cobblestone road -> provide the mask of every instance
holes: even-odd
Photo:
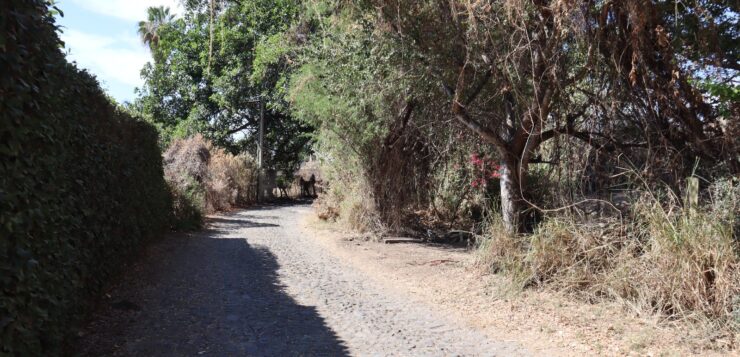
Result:
[[[343,356],[502,356],[527,355],[526,349],[513,343],[491,341],[485,335],[446,316],[432,305],[411,299],[401,291],[390,290],[331,255],[301,230],[298,223],[302,216],[311,212],[307,205],[275,206],[251,209],[213,218],[209,230],[187,236],[171,236],[154,245],[141,260],[125,273],[121,283],[108,292],[109,297],[80,335],[77,350],[81,355],[150,356]]]

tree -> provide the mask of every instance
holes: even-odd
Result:
[[[291,74],[287,91],[291,113],[316,128],[316,149],[325,160],[328,176],[337,195],[359,197],[371,208],[365,217],[378,217],[367,223],[382,222],[385,228],[400,230],[414,207],[423,208],[428,191],[428,174],[433,155],[429,154],[431,138],[424,135],[424,131],[446,131],[445,125],[426,125],[422,118],[440,111],[426,100],[434,89],[424,84],[409,81],[393,58],[406,54],[373,36],[374,30],[370,22],[338,16],[342,12],[322,1],[309,1],[297,26],[283,38],[294,46],[284,55],[295,69]],[[415,106],[416,97],[424,106]]]
[[[143,44],[149,47],[153,52],[156,48],[160,39],[160,31],[161,27],[169,23],[174,19],[174,15],[170,13],[169,7],[158,6],[160,7],[149,7],[147,10],[147,20],[138,22],[138,33]]]
[[[295,121],[287,112],[279,97],[273,93],[282,68],[270,67],[279,73],[255,78],[255,57],[259,55],[259,44],[271,36],[286,30],[297,18],[298,2],[291,0],[276,1],[256,0],[238,2],[202,0],[187,1],[185,15],[161,29],[156,50],[158,60],[146,66],[142,71],[145,81],[138,100],[145,115],[161,125],[164,137],[168,139],[200,132],[217,144],[234,152],[255,149],[259,120],[259,99],[266,101],[265,120],[266,124],[265,167],[283,168],[296,165],[309,146],[304,134],[311,129]],[[290,156],[281,149],[289,147],[295,149]],[[275,134],[269,132],[272,128],[283,131]]]
[[[370,1],[371,5],[379,10],[383,23],[378,25],[406,51],[413,53],[412,61],[401,65],[407,68],[421,67],[420,78],[434,82],[446,98],[438,98],[449,103],[449,111],[456,120],[495,149],[501,162],[500,183],[501,209],[505,224],[510,231],[520,231],[521,215],[526,203],[523,196],[527,189],[526,181],[528,168],[538,147],[567,126],[577,124],[581,114],[578,110],[554,112],[555,104],[586,69],[570,70],[585,61],[566,48],[576,49],[580,46],[567,32],[564,24],[555,21],[555,14],[543,3],[536,2],[532,5],[515,2],[445,2]]]
[[[394,88],[397,83],[407,83],[410,92],[397,90],[395,99],[384,99],[358,85],[329,93],[333,105],[352,103],[353,96],[360,96],[360,103],[371,103],[376,99],[388,106],[414,97],[417,126],[438,128],[452,118],[492,148],[501,163],[500,195],[502,215],[508,229],[513,232],[522,231],[523,211],[534,208],[527,196],[530,164],[542,162],[559,163],[558,157],[542,161],[552,139],[560,138],[608,158],[624,157],[639,163],[656,176],[674,183],[686,175],[692,161],[699,157],[711,166],[736,164],[736,136],[719,124],[718,107],[708,105],[685,66],[688,58],[723,52],[722,58],[734,58],[733,46],[719,46],[717,51],[680,51],[664,40],[670,37],[665,9],[649,1],[595,2],[584,5],[541,0],[475,1],[420,1],[372,0],[334,4],[319,0],[307,2],[315,9],[327,9],[328,23],[364,31],[373,38],[364,45],[338,42],[332,35],[319,34],[315,42],[331,48],[313,55],[318,59],[331,58],[332,68],[310,78],[323,84],[312,88],[319,93],[338,86],[328,81],[336,76],[332,73],[348,67],[357,67],[356,73],[371,71],[383,89]],[[376,52],[383,65],[342,61],[336,63],[336,57],[345,51],[367,57]],[[344,129],[338,127],[339,136],[351,136],[359,125],[353,124]],[[381,111],[366,110],[364,120],[375,120]],[[424,140],[432,144],[438,134],[430,130]],[[732,12],[731,7],[719,4],[724,10],[713,8],[712,13]],[[678,27],[675,37],[686,37],[686,28]],[[443,114],[434,112],[442,102],[448,108]],[[727,94],[735,93],[720,87],[716,92]],[[338,123],[351,124],[348,119],[338,118]],[[733,33],[724,26],[725,39]],[[684,11],[693,17],[701,11]],[[687,33],[701,33],[696,26]],[[394,125],[392,120],[386,120],[387,129]],[[306,100],[306,107],[316,106]]]

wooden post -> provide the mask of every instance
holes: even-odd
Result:
[[[687,180],[686,194],[684,200],[684,207],[689,215],[694,215],[698,206],[699,186],[699,179],[696,177],[688,177]]]

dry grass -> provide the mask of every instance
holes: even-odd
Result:
[[[245,154],[236,156],[226,152],[222,149],[208,145],[211,153],[211,158],[208,164],[208,170],[209,174],[206,183],[207,193],[206,197],[207,211],[210,212],[228,210],[241,205],[251,203],[253,187],[252,186],[257,181],[257,170],[255,161],[249,156]]]
[[[326,193],[320,197],[316,204],[318,214],[321,219],[335,221],[350,230],[362,233],[369,232],[378,232],[383,230],[375,204],[367,187],[361,180],[343,181],[342,182],[332,181],[332,185]]]
[[[641,234],[644,244],[640,247],[643,253],[632,258],[622,260],[616,270],[617,277],[610,283],[621,296],[638,302],[642,309],[651,308],[678,317],[688,317],[696,314],[713,318],[731,318],[733,310],[733,301],[740,291],[740,275],[738,269],[738,247],[732,231],[732,226],[724,217],[728,212],[719,212],[708,209],[690,213],[683,210],[666,210],[652,200],[638,205],[638,226],[634,229]]]
[[[475,261],[475,265],[483,268],[487,268],[496,273],[502,272],[510,276],[517,276],[517,280],[522,280],[518,278],[522,272],[524,259],[526,255],[526,239],[523,237],[506,233],[503,223],[497,214],[485,228],[483,239],[479,240],[479,245]]]
[[[253,197],[252,188],[256,180],[257,171],[255,161],[246,154],[235,156],[213,145],[199,134],[189,138],[175,140],[164,154],[164,162],[165,178],[170,186],[173,196],[175,216],[179,226],[183,228],[197,228],[202,220],[202,214],[231,209],[238,206],[250,203]]]
[[[591,302],[603,299],[620,301],[638,314],[656,314],[667,320],[688,322],[705,330],[704,339],[722,341],[722,347],[737,347],[740,328],[740,262],[737,231],[738,210],[740,206],[740,190],[736,184],[723,182],[713,185],[711,203],[695,210],[682,209],[675,198],[658,199],[648,193],[634,205],[630,223],[615,221],[585,224],[569,217],[551,217],[541,224],[533,235],[526,237],[506,235],[500,224],[493,222],[487,232],[487,239],[480,246],[478,264],[509,276],[514,285],[520,288],[533,286],[567,292]]]
[[[576,292],[585,291],[589,294],[600,294],[598,282],[604,274],[612,268],[625,252],[633,252],[633,246],[630,242],[629,238],[622,235],[617,222],[612,222],[597,224],[578,224],[571,220],[560,218],[554,218],[544,222],[530,239],[530,246],[524,261],[528,269],[526,285],[534,284],[538,285],[553,284],[561,290]]]
[[[356,174],[362,171],[354,160],[339,161],[330,160],[321,164],[322,179],[328,183],[314,205],[320,219],[335,222],[344,228],[361,233],[385,231],[374,199],[372,195],[373,190],[366,176]]]

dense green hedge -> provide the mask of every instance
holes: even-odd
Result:
[[[64,341],[85,311],[85,303],[117,269],[126,255],[135,251],[147,239],[158,235],[168,226],[170,199],[163,177],[161,158],[155,129],[114,108],[93,77],[66,61],[47,2],[36,0],[11,0],[0,2],[0,355],[56,355],[62,353]]]

